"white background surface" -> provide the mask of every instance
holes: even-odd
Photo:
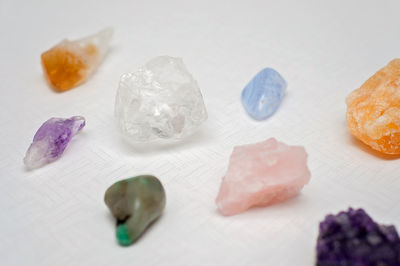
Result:
[[[0,265],[313,265],[318,224],[327,213],[334,213],[352,206],[363,207],[379,222],[395,224],[400,230],[400,160],[380,156],[351,137],[345,122],[345,97],[376,71],[399,55],[400,41],[399,1],[217,1],[213,0],[185,1],[172,0],[166,1],[26,1],[0,0],[0,71],[1,75],[0,120]],[[160,149],[134,149],[121,140],[113,120],[114,99],[120,74],[135,70],[157,54],[182,57],[188,68],[198,81],[208,109],[209,118],[197,135],[179,144]],[[255,209],[234,217],[223,217],[216,211],[215,198],[233,146],[264,140],[272,136],[289,144],[304,145],[309,154],[309,166],[313,177],[300,196],[285,203],[262,209]],[[114,181],[143,173],[155,174],[163,181],[167,194],[167,205],[164,215],[137,243],[127,248],[118,247],[115,237],[115,224],[103,201],[104,192]],[[76,39],[95,32],[107,26],[114,26],[115,32],[110,53],[91,80],[83,85],[65,93],[53,93],[44,80],[40,64],[40,54],[64,38]],[[25,171],[22,160],[36,130],[50,117],[68,117],[82,114],[87,120],[87,126],[71,143],[60,160],[32,172]],[[240,91],[258,71],[267,66],[277,69],[288,81],[287,94],[278,112],[266,122],[254,122],[246,115],[240,101]]]

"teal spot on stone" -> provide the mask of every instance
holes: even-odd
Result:
[[[122,225],[117,226],[117,230],[116,233],[117,239],[120,245],[125,246],[127,246],[131,244],[132,242],[129,236],[128,231],[128,230],[125,224],[120,224]]]

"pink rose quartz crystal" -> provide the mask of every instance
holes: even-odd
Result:
[[[219,211],[224,215],[232,215],[240,213],[254,206],[266,206],[284,201],[297,195],[310,178],[310,172],[307,166],[307,154],[304,148],[300,146],[290,146],[278,141],[273,138],[267,140],[259,143],[235,147],[231,156],[227,172],[222,182],[216,201]]]

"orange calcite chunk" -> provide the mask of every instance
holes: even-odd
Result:
[[[65,40],[55,46],[42,54],[41,59],[44,72],[46,78],[52,87],[57,91],[65,91],[84,83],[96,69],[107,52],[110,39],[112,35],[112,30],[108,29],[100,32],[92,36],[87,37],[83,39],[72,41]]]
[[[374,149],[386,154],[400,154],[400,59],[394,59],[386,66],[376,73],[370,78],[358,89],[352,92],[346,99],[347,107],[347,119],[348,127],[352,134],[365,143]]]

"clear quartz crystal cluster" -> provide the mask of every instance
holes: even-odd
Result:
[[[153,59],[135,72],[124,74],[121,78],[116,98],[115,109],[115,115],[120,128],[127,139],[133,142],[144,142],[153,141],[159,139],[180,139],[185,137],[194,133],[201,123],[207,119],[207,114],[200,90],[196,81],[188,71],[183,63],[182,59],[166,56],[161,56]]]

